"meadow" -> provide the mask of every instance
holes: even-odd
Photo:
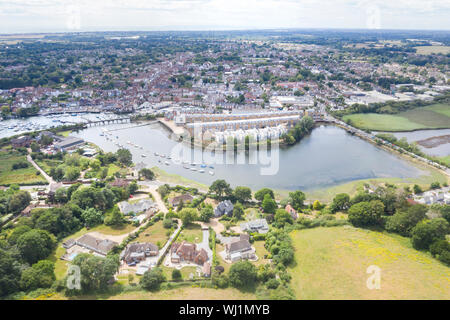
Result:
[[[409,239],[396,235],[344,226],[345,227],[319,228],[295,231],[291,233],[295,249],[296,265],[291,267],[289,272],[292,276],[292,286],[298,299],[448,299],[450,290],[450,269],[435,259],[428,253],[418,251],[412,248]],[[381,288],[369,290],[366,283],[369,276],[366,269],[372,265],[377,265],[381,270]]]
[[[26,160],[26,156],[13,151],[14,152],[0,152],[0,185],[5,185],[16,184],[23,185],[42,184],[46,184],[46,181],[44,177],[36,174],[37,170]],[[15,163],[20,162],[18,161],[29,163],[28,167],[15,170],[12,170],[12,165]]]
[[[426,55],[433,54],[440,54],[438,53],[446,54],[450,53],[450,46],[446,46],[434,45],[432,46],[419,46],[415,47],[417,55],[418,54]]]
[[[343,119],[344,121],[351,120],[353,125],[359,128],[380,131],[396,132],[401,131],[408,131],[424,129],[450,128],[450,106],[447,104],[435,104],[424,107],[416,108],[393,115],[387,114],[381,114],[371,113],[346,115]]]

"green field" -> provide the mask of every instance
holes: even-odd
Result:
[[[58,300],[62,299],[89,300],[105,299],[122,300],[256,300],[256,296],[252,293],[242,292],[233,288],[219,289],[205,288],[201,288],[195,285],[191,285],[174,289],[151,292],[143,290],[139,290],[121,293],[116,295],[103,294],[93,295],[79,296],[71,298],[65,297],[58,293],[50,295],[47,299]]]
[[[156,245],[159,241],[161,247],[164,246],[168,239],[169,238],[165,235],[168,230],[163,227],[163,223],[162,221],[158,221],[158,222],[148,228],[139,234],[139,237],[132,241],[133,242],[150,242]]]
[[[437,45],[434,45],[430,46],[420,46],[414,47],[416,50],[417,54],[427,55],[432,54],[440,54],[438,53],[446,54],[450,53],[450,46],[443,46]]]
[[[203,237],[201,226],[198,224],[192,223],[185,227],[184,227],[179,236],[177,240],[177,242],[186,241],[192,243],[199,243],[202,241]]]
[[[346,115],[343,119],[344,121],[351,120],[353,125],[359,128],[380,131],[389,131],[393,132],[400,131],[409,131],[422,129],[443,128],[450,128],[450,105],[446,104],[436,104],[428,106],[413,109],[393,115],[371,113]]]
[[[297,299],[448,299],[450,290],[450,269],[424,252],[420,252],[412,248],[409,239],[396,235],[366,230],[345,226],[346,227],[319,228],[295,231],[291,234],[293,239],[295,248],[296,265],[289,269],[292,279],[292,286],[296,293]],[[377,290],[368,290],[366,283],[369,276],[366,272],[369,265],[375,265],[381,268],[381,288]]]
[[[0,152],[0,185],[6,185],[15,184],[24,185],[41,184],[46,183],[45,178],[41,175],[36,175],[37,170],[29,163],[27,161],[25,155],[21,155],[16,152],[7,153],[9,152]],[[12,165],[19,161],[27,162],[30,165],[26,168],[12,170]]]

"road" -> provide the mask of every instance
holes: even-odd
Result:
[[[152,184],[152,182],[139,182],[140,187],[141,186],[145,186],[144,191],[149,191],[152,195],[159,208],[161,212],[167,213],[169,211],[168,210],[157,189],[161,184],[158,184],[155,180]]]
[[[30,154],[28,154],[27,157],[27,161],[31,163],[41,174],[47,181],[49,184],[49,186],[56,183],[57,182],[53,180],[53,178],[48,175],[43,169],[38,166],[32,158]],[[31,152],[31,149],[28,149],[28,152]]]

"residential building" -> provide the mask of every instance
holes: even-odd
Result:
[[[269,231],[269,227],[267,222],[266,219],[258,219],[243,223],[240,226],[242,231],[255,232],[261,233],[263,234],[268,232]]]
[[[220,217],[224,215],[230,216],[231,218],[233,211],[234,207],[231,201],[230,200],[227,200],[220,202],[216,208],[214,210],[214,216],[216,217]]]

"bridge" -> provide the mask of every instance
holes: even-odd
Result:
[[[131,118],[129,117],[125,117],[112,119],[108,119],[90,120],[82,117],[83,120],[86,120],[86,123],[84,123],[87,127],[100,125],[105,125],[117,123],[127,123],[131,122]]]

